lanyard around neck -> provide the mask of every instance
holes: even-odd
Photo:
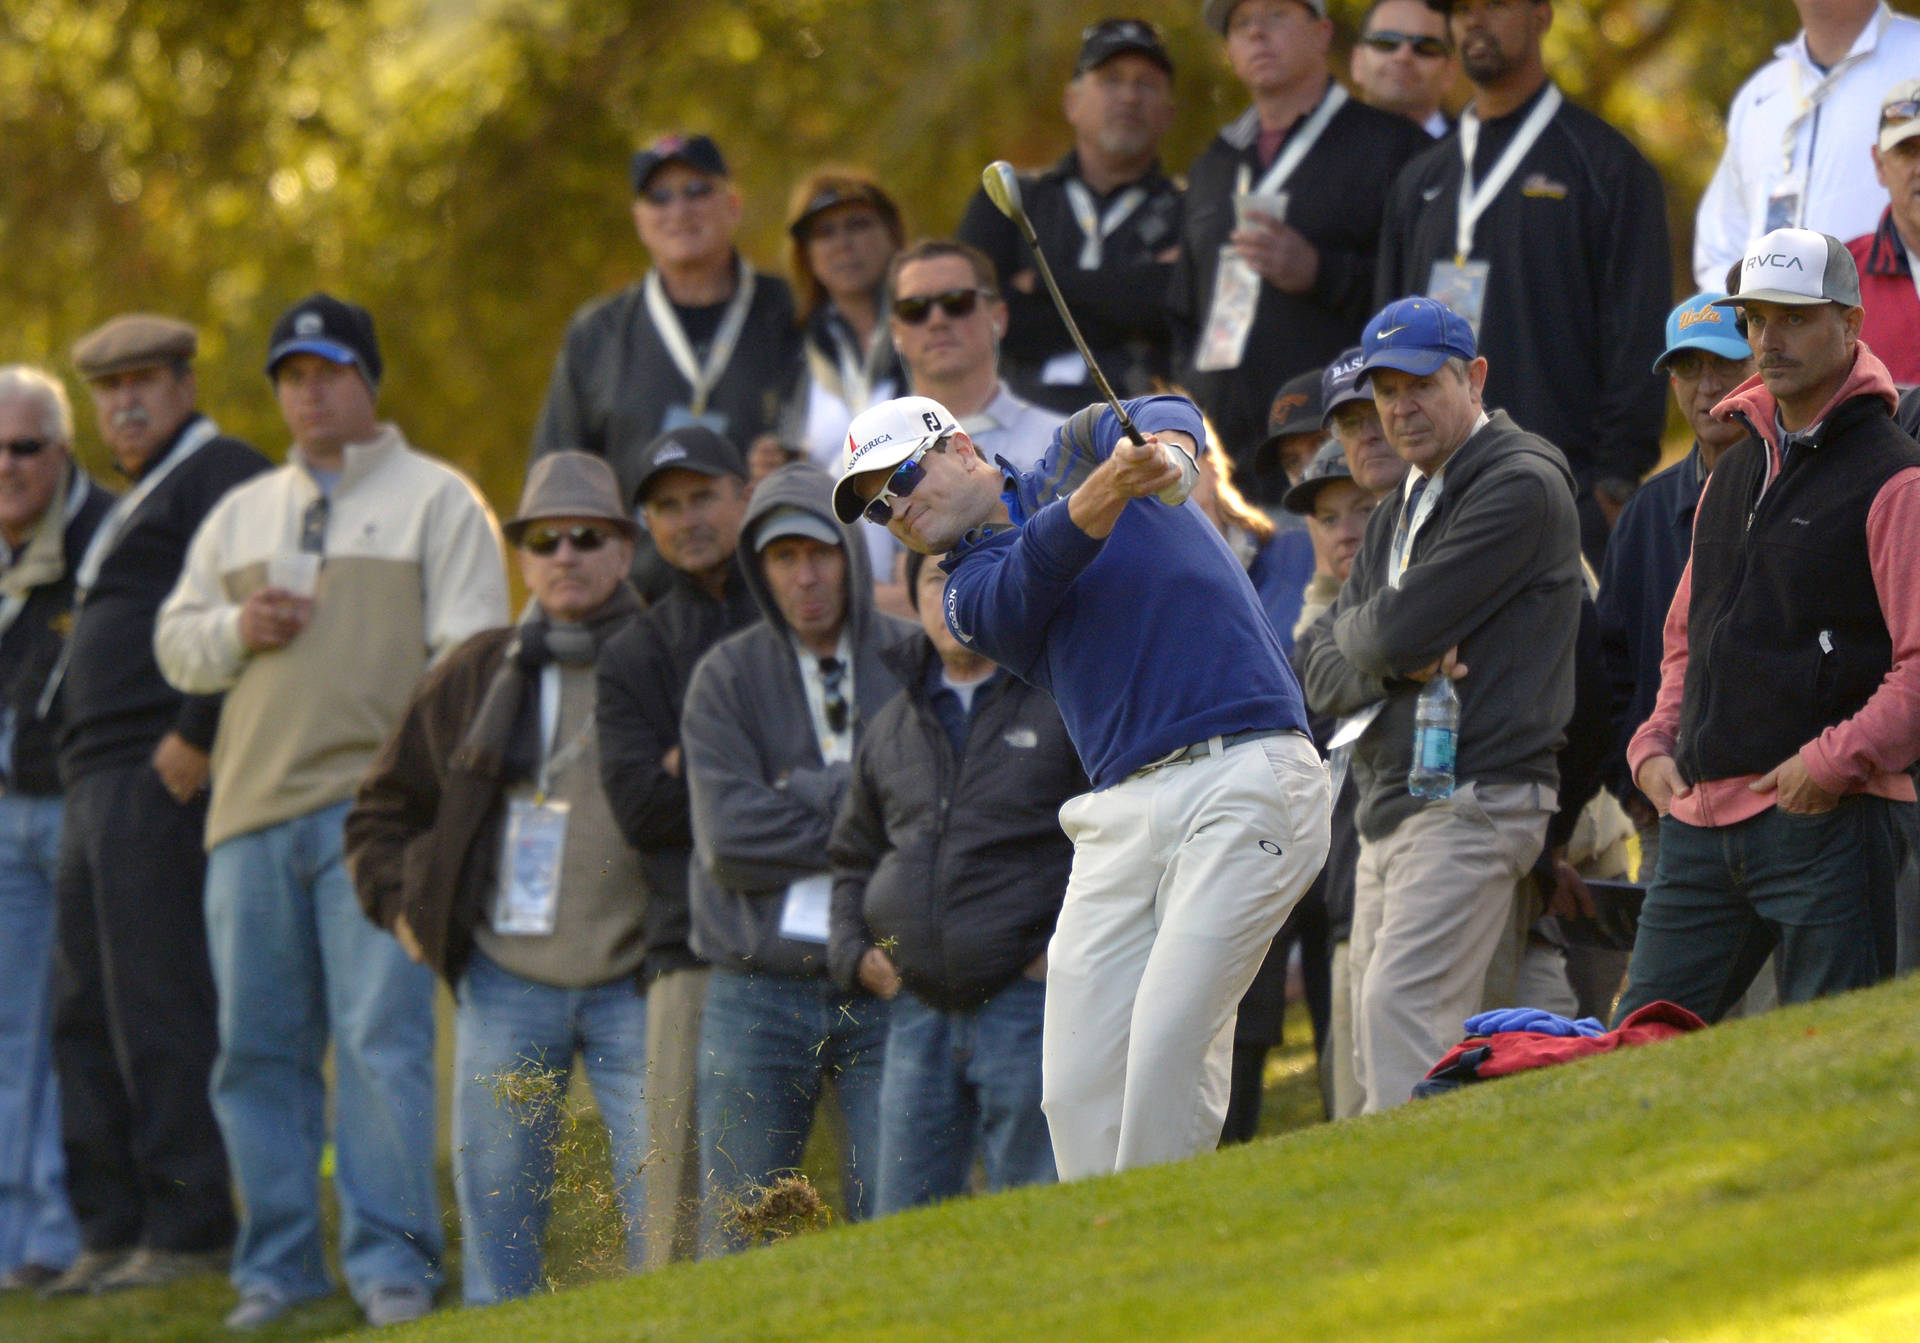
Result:
[[[742,332],[754,295],[756,280],[752,266],[741,259],[737,284],[703,363],[696,359],[694,350],[657,270],[649,271],[643,285],[644,300],[651,320],[675,366],[691,388],[689,410],[695,415],[704,414],[711,393],[726,372]]]
[[[1531,150],[1564,102],[1558,87],[1550,83],[1484,181],[1476,185],[1473,166],[1482,122],[1471,105],[1461,115],[1458,135],[1463,165],[1456,219],[1456,264],[1464,265],[1472,251],[1474,232],[1478,221],[1506,185],[1527,153]]]
[[[1099,211],[1092,190],[1078,179],[1069,177],[1064,181],[1064,189],[1075,220],[1084,236],[1077,264],[1082,270],[1096,270],[1102,265],[1104,242],[1146,201],[1148,194],[1144,186],[1134,185],[1119,193],[1104,212]]]
[[[1287,143],[1273,163],[1252,188],[1253,194],[1269,195],[1277,192],[1290,181],[1291,176],[1315,145],[1333,118],[1350,99],[1343,85],[1330,81],[1328,91],[1307,121]],[[1249,191],[1250,174],[1244,164],[1240,169],[1238,190],[1243,193]]]

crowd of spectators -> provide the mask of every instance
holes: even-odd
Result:
[[[735,247],[747,206],[710,136],[666,135],[628,164],[644,277],[582,308],[561,337],[517,510],[502,528],[472,484],[390,423],[374,316],[327,293],[291,305],[260,344],[290,450],[278,468],[199,410],[192,324],[137,312],[111,318],[70,351],[119,479],[112,490],[78,467],[68,394],[45,367],[0,367],[0,1105],[0,1290],[96,1295],[228,1272],[232,1330],[257,1330],[330,1293],[319,1178],[330,1142],[344,1285],[371,1324],[416,1320],[437,1303],[445,1248],[434,1174],[434,976],[453,993],[453,1169],[470,1306],[539,1291],[564,1093],[578,1057],[606,1128],[629,1268],[748,1247],[753,1202],[792,1173],[827,1106],[848,1218],[1180,1155],[1189,1130],[1247,1139],[1298,960],[1330,1119],[1397,1107],[1484,1007],[1610,1014],[1667,999],[1707,1019],[1874,983],[1920,955],[1913,766],[1920,753],[1920,394],[1920,22],[1873,0],[1795,0],[1805,26],[1740,91],[1695,229],[1695,295],[1675,293],[1663,184],[1623,134],[1564,96],[1544,62],[1550,0],[1375,0],[1338,81],[1324,0],[1207,0],[1201,8],[1249,102],[1181,177],[1160,161],[1179,74],[1155,26],[1127,17],[1089,26],[1062,100],[1073,150],[1020,185],[1042,248],[1102,370],[1162,428],[1205,424],[1187,515],[1165,544],[1223,554],[1204,596],[1290,656],[1333,799],[1324,865],[1277,932],[1207,942],[1253,980],[1217,1049],[1173,1050],[1198,982],[1118,993],[1122,949],[1048,951],[1101,794],[1190,755],[1120,769],[1069,732],[1029,632],[982,649],[957,636],[958,583],[846,496],[855,428],[938,440],[939,463],[888,483],[896,520],[935,495],[1059,461],[1096,389],[1022,237],[982,191],[946,234],[915,238],[883,182],[839,165],[801,175],[786,213],[791,287]],[[1148,873],[1146,943],[1229,910],[1250,877],[1223,855],[1205,883],[1165,856],[1148,812],[1101,836],[1100,862]],[[1176,667],[1101,662],[1083,628],[1072,648],[1122,721],[1128,698],[1182,680],[1219,700],[1257,692],[1215,647]],[[1460,708],[1450,794],[1410,787],[1425,689],[1450,680]],[[1599,956],[1583,940],[1601,901],[1628,901],[1639,935]],[[1692,444],[1658,473],[1669,390]],[[1172,570],[1137,576],[1137,603],[1178,606]],[[509,549],[529,599],[509,611]],[[1008,494],[1015,523],[1048,503]]]

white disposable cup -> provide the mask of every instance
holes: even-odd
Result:
[[[272,555],[268,561],[267,581],[269,586],[279,588],[296,596],[310,598],[316,594],[322,557],[310,552],[298,551]]]

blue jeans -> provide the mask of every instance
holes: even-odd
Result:
[[[231,1275],[236,1288],[302,1300],[330,1291],[322,1245],[318,1180],[325,1136],[326,1098],[321,1059],[332,1038],[336,1084],[335,1129],[342,1265],[352,1296],[364,1307],[374,1289],[389,1286],[439,1287],[444,1243],[434,1179],[433,981],[429,971],[408,961],[394,938],[365,919],[341,857],[345,801],[220,843],[210,852],[206,883],[206,922],[219,1003],[220,1051],[212,1074],[212,1101],[229,1153],[243,1217]]]
[[[702,1166],[711,1182],[702,1216],[702,1239],[709,1253],[745,1248],[745,1242],[731,1225],[730,1209],[754,1190],[798,1169],[824,1079],[831,1077],[843,1122],[843,1195],[850,1220],[861,1220],[872,1212],[871,1189],[879,1143],[879,1098],[889,1004],[866,994],[845,994],[824,977],[794,978],[715,967],[709,983],[701,1029],[701,1069],[698,1098]]]
[[[1710,1022],[1717,1021],[1739,1000],[1770,952],[1775,954],[1780,1001],[1789,1004],[1868,985],[1892,971],[1879,947],[1901,852],[1892,803],[1871,796],[1849,796],[1832,811],[1807,817],[1772,808],[1734,826],[1696,827],[1666,816],[1662,821],[1658,866],[1642,907],[1627,980],[1615,1020],[1655,1000],[1675,1001]]]
[[[49,984],[55,925],[54,879],[57,866],[62,808],[60,797],[0,796],[0,1274],[27,1263],[59,1268],[69,1263],[78,1251],[78,1235],[65,1190],[58,1098],[50,1050],[51,997]]]
[[[550,1210],[564,1098],[576,1050],[581,1054],[600,1116],[609,1132],[614,1182],[625,1222],[628,1268],[637,1269],[644,1262],[642,1170],[648,1155],[645,1079],[646,1003],[633,976],[582,990],[549,986],[514,975],[476,951],[459,981],[455,1027],[454,1179],[464,1237],[463,1299],[472,1307],[532,1294],[543,1286],[543,1240]]]
[[[972,1011],[939,1011],[904,990],[893,1002],[881,1090],[881,1125],[877,1215],[962,1194],[977,1150],[982,1158],[989,1188],[996,1190],[1056,1179],[1051,1141],[1042,1108],[1041,1056],[1045,985],[1022,975]]]

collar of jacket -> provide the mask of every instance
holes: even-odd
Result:
[[[335,492],[344,492],[373,472],[405,443],[396,425],[382,421],[373,437],[363,442],[348,444],[343,451],[343,465]],[[301,446],[295,443],[287,459],[299,468],[299,476],[316,495],[320,488],[312,466]]]
[[[1854,363],[1848,377],[1807,429],[1795,435],[1796,441],[1818,447],[1824,440],[1836,409],[1856,397],[1877,397],[1885,402],[1890,413],[1898,406],[1898,395],[1886,365],[1861,341],[1857,343]],[[1775,427],[1778,402],[1757,373],[1716,405],[1711,412],[1716,419],[1728,420],[1738,415],[1766,446],[1776,471],[1779,467],[1780,447]]]
[[[1882,276],[1906,276],[1911,274],[1908,250],[1898,232],[1889,205],[1873,235],[1863,270],[1870,274]]]
[[[1160,161],[1157,156],[1140,176],[1106,194],[1106,198],[1134,186],[1145,187],[1151,196],[1157,196],[1172,185],[1163,173]],[[1083,180],[1077,150],[1069,150],[1063,157],[1039,176],[1041,180],[1064,181],[1071,179]]]

